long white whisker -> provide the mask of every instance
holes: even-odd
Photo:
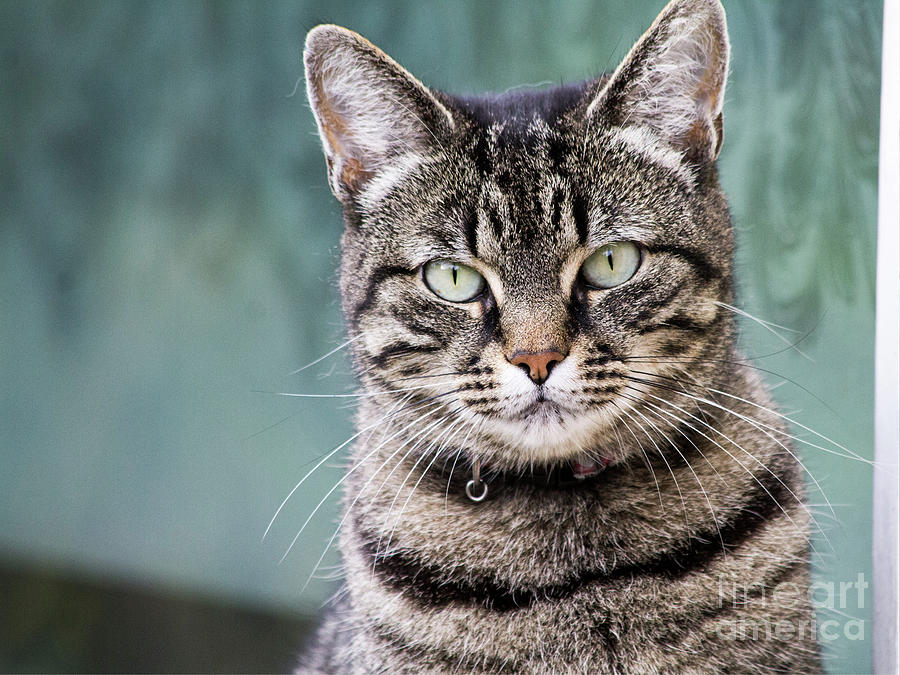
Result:
[[[344,514],[326,546],[315,565],[312,572],[303,587],[305,589],[315,573],[340,531],[354,507],[367,488],[389,462],[412,440],[421,434],[421,432],[416,434],[406,441],[390,454],[372,474],[357,492],[356,496],[344,513]],[[365,462],[385,444],[381,442],[374,450],[369,453],[361,460],[357,464],[351,471],[360,466]],[[422,419],[421,417],[414,422],[417,423]],[[407,426],[401,432],[408,428]]]
[[[662,437],[666,439],[671,446],[682,459],[694,477],[704,497],[716,528],[719,539],[722,546],[723,553],[727,553],[718,520],[708,495],[702,483],[691,464],[670,437],[665,434],[654,422],[646,417],[635,406],[634,412],[639,415],[649,423]],[[725,482],[714,465],[709,460],[696,444],[690,441],[722,481]],[[678,430],[685,438],[689,438],[673,425],[672,426]]]
[[[628,424],[617,414],[617,418],[634,438],[636,443],[644,458],[646,464],[653,478],[658,496],[661,511],[664,513],[665,509],[661,493],[661,489],[650,460],[648,456],[634,432]],[[620,438],[618,438],[618,432],[616,431],[617,438],[619,443],[620,449],[624,451],[624,447]],[[614,401],[611,401],[618,411],[624,412],[622,408]]]
[[[387,482],[409,455],[420,446],[428,432],[451,416],[453,412],[445,415],[416,432],[399,447],[398,451],[414,440],[416,440],[415,444],[406,452],[399,462],[395,465],[384,479],[373,497],[373,501],[377,500],[378,496],[387,484]],[[391,456],[392,459],[397,454],[396,450]]]
[[[262,537],[264,541],[273,524],[284,507],[296,491],[318,468],[339,451],[367,431],[376,427],[389,417],[390,412],[374,423],[358,431],[338,446],[328,453],[306,474],[301,478],[284,499],[269,522]]]
[[[799,334],[804,332],[800,330],[791,328],[766,320],[750,315],[744,310],[735,306],[719,301],[713,300],[714,303],[733,312],[738,313],[749,318],[753,319],[762,325],[789,332]]]
[[[296,543],[305,528],[322,505],[328,498],[349,476],[361,463],[360,463],[345,473],[326,494],[308,517],[297,533],[279,562],[279,564],[284,561]],[[424,418],[434,413],[442,404],[438,403],[430,410],[422,415],[402,429],[394,434],[392,438],[411,426],[415,425]],[[371,454],[375,451],[382,446],[378,446]],[[308,475],[302,480],[305,480]]]
[[[763,373],[777,377],[793,385],[816,400],[831,412],[837,414],[829,404],[806,387],[795,380],[775,371],[764,368],[750,362],[750,359],[720,359],[699,357],[678,359],[660,355],[635,355],[623,358],[623,361],[635,361],[641,363],[662,363],[666,365],[671,365],[681,363],[691,365],[701,362],[712,362],[732,365],[743,368],[748,368]],[[677,369],[696,383],[696,379],[683,368]],[[775,352],[770,354],[756,356],[751,358],[763,358],[774,355],[780,352]],[[653,375],[653,373],[642,373]]]
[[[805,426],[788,416],[778,411],[723,391],[712,388],[701,384],[682,367],[676,367],[677,371],[682,373],[690,379],[695,387],[738,400],[801,427],[835,446],[844,450],[850,454],[846,455],[810,442],[797,436],[759,422],[774,432],[806,445],[843,458],[857,460],[874,466],[874,462],[862,457],[831,439]],[[829,410],[837,414],[826,402],[795,381],[768,370],[758,368],[756,369],[782,378],[814,397]],[[682,381],[662,374],[632,369],[631,372],[658,378],[675,381],[681,386],[681,390],[686,392]],[[781,385],[776,385],[769,388],[773,389]],[[666,362],[671,365],[673,361]]]
[[[337,347],[300,368],[297,369],[289,373],[289,377],[295,375],[321,362],[341,350],[345,348],[352,343],[364,337],[365,333],[360,333],[360,334],[346,341]]]
[[[381,548],[381,543],[390,518],[397,500],[402,490],[411,476],[422,461],[429,455],[431,450],[446,433],[456,425],[459,420],[457,420],[446,429],[442,430],[438,435],[420,455],[416,460],[412,467],[404,478],[397,490],[386,515],[376,548],[376,554]],[[452,411],[440,419],[439,424],[444,422],[460,412],[462,407]],[[393,531],[392,527],[386,544],[389,546]],[[404,457],[401,462],[405,461],[406,457]],[[435,458],[439,455],[435,454]]]
[[[713,303],[734,313],[749,319],[755,322],[770,332],[787,345],[793,349],[799,354],[811,362],[815,361],[772,327],[774,326],[784,330],[788,330],[792,332],[799,332],[760,319],[739,308],[723,302],[712,300]]]
[[[656,418],[665,423],[684,438],[689,443],[690,443],[706,462],[726,487],[728,487],[728,483],[715,466],[697,444],[676,425],[670,420],[663,417],[654,410],[648,408],[647,412],[653,414]]]
[[[670,473],[682,504],[686,525],[690,526],[689,517],[687,511],[685,499],[680,487],[676,476],[664,454],[660,449],[655,440],[647,431],[640,422],[636,420],[624,409],[619,410],[633,421],[634,421],[651,442],[659,455],[662,459]],[[635,407],[631,409],[638,413]]]
[[[368,398],[389,394],[394,394],[433,388],[442,384],[450,384],[447,382],[438,382],[415,387],[383,390],[372,392],[356,393],[334,394],[316,394],[266,391],[254,390],[254,393],[265,393],[280,396],[298,398],[357,398],[355,399]]]
[[[414,485],[395,520],[385,546],[385,552],[390,551],[390,546],[393,536],[407,506],[415,493],[416,490],[433,465],[435,461],[439,458],[444,447],[448,443],[461,431],[463,427],[459,427],[452,435],[448,435],[451,430],[462,422],[463,418],[458,418],[446,430],[440,433],[445,437],[440,443],[434,452],[434,457],[422,472],[422,474]],[[431,445],[423,454],[423,457],[427,455],[440,438],[440,434]]]
[[[657,400],[687,415],[723,438],[745,454],[776,479],[798,504],[802,508],[810,515],[813,523],[816,523],[809,509],[790,487],[786,485],[782,479],[754,455],[723,433],[708,423],[698,418],[672,402],[636,388],[629,385],[628,387]],[[694,431],[714,444],[727,454],[756,481],[798,531],[804,531],[794,520],[783,506],[771,493],[755,474],[722,445],[686,421],[647,401],[643,401],[646,405],[650,406],[686,425]],[[815,524],[827,543],[831,546],[827,536],[817,524]]]
[[[672,390],[675,394],[683,396],[698,402],[702,402],[710,405],[742,420],[760,431],[773,441],[792,457],[810,478],[827,503],[830,501],[816,477],[793,451],[768,431],[772,431],[796,440],[794,436],[753,418],[741,414],[712,400],[690,394],[685,391],[676,391]],[[643,382],[651,386],[660,386],[650,382]],[[717,393],[726,394],[717,390],[711,390]],[[767,409],[763,409],[769,412],[774,412]],[[836,516],[832,508],[832,514]]]
[[[753,402],[723,391],[707,387],[710,391],[745,403],[781,418],[828,442],[845,451],[849,455],[845,455],[809,442],[774,428],[772,430],[790,437],[797,441],[832,454],[849,459],[854,459],[865,463],[874,466],[874,462],[861,456],[844,446],[787,416]]]

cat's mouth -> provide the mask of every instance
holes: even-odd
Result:
[[[560,404],[546,397],[544,393],[540,392],[535,400],[520,410],[517,416],[520,420],[525,420],[535,416],[543,416],[552,415],[559,416],[564,413],[569,414],[569,410]]]
[[[521,421],[531,421],[552,418],[559,422],[563,422],[565,418],[576,414],[576,411],[559,398],[560,397],[543,385],[539,385],[529,399],[522,402],[521,406],[512,417]]]
[[[564,403],[546,396],[539,400],[535,398],[511,410],[507,409],[502,417],[494,417],[489,431],[490,435],[502,443],[506,451],[517,457],[512,463],[547,464],[567,463],[581,453],[580,449],[591,446],[597,427],[596,423]]]

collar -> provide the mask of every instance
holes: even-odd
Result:
[[[472,476],[465,488],[466,495],[474,502],[484,501],[491,487],[512,486],[525,484],[548,489],[563,489],[575,487],[583,484],[603,472],[612,460],[603,457],[600,461],[584,460],[547,467],[535,467],[526,472],[513,473],[493,470],[479,459],[474,459],[471,463]]]

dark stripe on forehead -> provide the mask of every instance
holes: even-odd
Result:
[[[476,212],[469,212],[466,216],[463,222],[463,230],[467,247],[470,253],[476,257],[479,255],[477,247],[477,238],[478,220]]]
[[[551,200],[550,208],[551,212],[550,219],[551,225],[554,232],[558,232],[560,228],[563,196],[559,191],[554,191]]]
[[[486,209],[486,213],[488,221],[491,226],[494,235],[496,239],[501,240],[503,236],[503,224],[502,219],[497,211],[497,209],[492,206],[488,206]]]
[[[413,554],[398,552],[387,556],[377,555],[377,536],[372,535],[357,517],[356,528],[361,537],[360,552],[367,560],[375,561],[374,572],[382,584],[426,606],[438,606],[453,602],[479,605],[497,612],[513,611],[530,607],[540,602],[565,600],[588,584],[608,585],[626,579],[649,575],[675,581],[691,574],[701,574],[710,563],[723,555],[723,541],[726,550],[733,552],[752,538],[767,521],[781,514],[782,504],[787,511],[792,506],[790,489],[795,489],[798,481],[796,473],[792,468],[779,474],[763,471],[755,478],[758,482],[734,520],[721,527],[721,536],[715,528],[677,544],[654,559],[641,563],[623,564],[609,572],[598,570],[575,571],[569,581],[551,586],[511,588],[484,577],[460,579],[451,577],[446,568],[423,562]],[[796,527],[788,521],[783,527]]]
[[[589,228],[589,218],[587,205],[585,200],[581,195],[575,194],[572,200],[572,213],[578,237],[579,245],[583,246],[587,243]]]

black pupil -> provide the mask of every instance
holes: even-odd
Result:
[[[460,269],[456,266],[451,267],[452,273],[453,284],[458,286],[457,282],[458,276],[458,269]]]
[[[612,249],[607,249],[604,253],[607,262],[611,271],[614,269],[614,255]]]

